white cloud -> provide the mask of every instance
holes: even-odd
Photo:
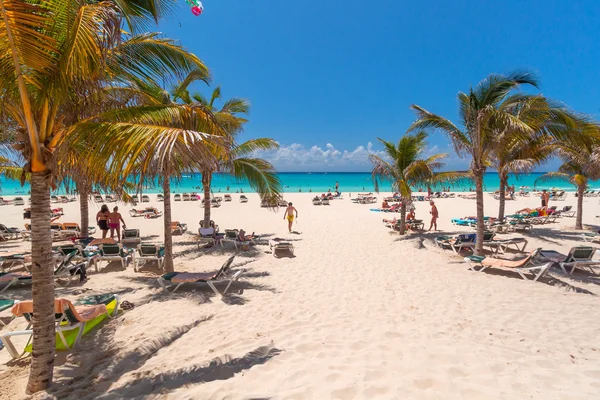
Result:
[[[375,148],[371,142],[368,142],[366,146],[360,145],[353,149],[342,149],[336,148],[332,143],[326,143],[324,147],[317,145],[307,147],[301,144],[295,143],[288,145],[283,145],[277,150],[258,152],[257,156],[264,158],[273,163],[279,171],[303,172],[328,171],[338,171],[342,172],[346,171],[361,172],[370,170],[371,164],[368,158],[369,154],[375,154],[380,156],[384,156],[383,151]],[[432,155],[439,152],[449,152],[445,150],[440,151],[439,146],[433,146],[426,151],[425,156]],[[452,160],[448,160],[455,164],[461,161],[453,154]]]

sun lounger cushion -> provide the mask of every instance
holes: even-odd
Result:
[[[0,312],[5,310],[13,306],[14,304],[14,300],[4,299],[0,299]]]
[[[0,282],[9,282],[16,278],[19,279],[31,279],[31,274],[23,271],[24,272],[12,272],[4,274],[0,274]]]
[[[216,277],[216,273],[178,273],[170,278],[171,282],[176,283],[189,283],[205,281],[213,279]],[[164,276],[162,277],[167,279]]]
[[[107,312],[106,305],[102,304],[94,305],[88,305],[74,306],[69,300],[63,299],[55,299],[55,314],[69,313],[71,318],[81,322],[87,322],[92,320],[100,315]],[[25,314],[33,314],[33,301],[22,301],[13,306],[11,313],[17,317],[23,316]]]

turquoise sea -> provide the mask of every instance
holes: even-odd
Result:
[[[311,173],[280,173],[279,176],[284,187],[284,192],[325,192],[329,189],[334,191],[336,182],[339,182],[340,192],[374,191],[374,186],[370,173],[339,173],[313,172]],[[513,176],[509,179],[509,184],[514,184],[518,191],[520,186],[525,186],[530,188],[545,189],[556,188],[569,191],[574,191],[576,187],[566,182],[558,181],[535,186],[535,181],[544,173],[532,173]],[[212,188],[213,192],[228,192],[233,193],[241,191],[248,193],[253,191],[247,182],[241,182],[226,174],[216,174],[213,178]],[[178,181],[173,180],[172,189],[173,193],[194,192],[201,192],[201,175],[199,173],[186,175]],[[7,195],[27,194],[29,190],[29,184],[22,187],[18,181],[8,180],[4,177],[0,177],[0,194]],[[485,191],[496,191],[500,185],[497,173],[487,173],[484,180]],[[468,191],[475,186],[472,182],[466,181],[451,185],[451,191]],[[144,189],[144,193],[159,193],[162,189],[155,184]],[[380,185],[380,191],[391,191],[391,186],[388,182]],[[589,184],[591,189],[600,189],[600,181],[594,181]],[[59,189],[56,194],[64,194],[64,189]],[[432,187],[436,190],[442,190],[439,188]]]

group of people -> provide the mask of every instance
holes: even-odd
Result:
[[[102,239],[106,238],[109,230],[110,230],[110,238],[114,239],[116,232],[116,241],[120,241],[121,236],[121,232],[120,225],[122,222],[124,230],[126,228],[126,224],[121,215],[118,211],[118,207],[116,205],[113,209],[113,212],[110,212],[108,206],[104,203],[96,216],[96,221],[99,228],[102,232]]]
[[[431,211],[430,209],[431,218],[429,230],[430,232],[433,228],[437,232],[437,220],[439,217],[439,212],[436,205],[434,201],[430,201]],[[411,206],[408,211],[406,217],[406,221],[409,222],[416,220],[416,211],[414,206]],[[383,219],[383,222],[392,224],[396,224],[398,220],[395,218],[391,220]],[[388,204],[387,203],[384,199],[384,204]],[[386,207],[381,207],[384,208]]]

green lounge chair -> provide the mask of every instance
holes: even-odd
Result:
[[[109,294],[84,298],[74,304],[65,299],[55,299],[55,308],[56,350],[67,350],[73,347],[78,343],[82,336],[107,318],[111,318],[117,315],[119,307],[120,299],[118,295]],[[33,306],[32,301],[23,301],[14,305],[11,312],[16,317],[24,317],[29,323],[25,330],[8,332],[0,334],[0,339],[5,345],[13,359],[20,358],[24,353],[32,351],[31,339],[33,331],[31,328],[33,316]],[[19,353],[12,341],[13,336],[30,336],[23,352]]]
[[[541,256],[550,261],[559,265],[565,275],[571,275],[577,267],[590,269],[590,272],[595,273],[594,268],[600,266],[600,260],[591,260],[598,249],[593,247],[584,247],[580,246],[571,248],[568,254],[564,255],[558,252],[545,250],[541,251]],[[567,272],[567,267],[571,267],[571,271]]]
[[[73,278],[78,274],[85,276],[85,268],[88,263],[86,262],[76,263],[78,264],[73,263],[73,259],[77,253],[75,250],[66,257],[63,260],[55,270],[54,273],[54,282],[55,286],[59,286],[58,281],[62,279],[67,279],[67,283],[63,286],[68,286]],[[31,284],[32,280],[31,274],[26,272],[11,272],[7,273],[0,273],[0,283],[8,283],[0,292],[0,294],[15,284],[20,283]]]
[[[242,272],[241,270],[231,274],[230,272],[230,268],[235,256],[232,256],[227,260],[217,272],[209,273],[198,273],[174,272],[165,274],[158,278],[158,282],[163,289],[168,292],[168,286],[176,285],[172,292],[173,293],[181,286],[186,283],[205,284],[209,286],[213,291],[216,294],[221,296],[225,294],[233,282],[238,280]],[[222,283],[227,281],[227,285],[222,293],[218,291],[215,285],[217,283]]]
[[[99,265],[102,261],[106,261],[110,263],[112,261],[120,261],[123,268],[125,269],[130,257],[133,258],[134,253],[134,249],[124,249],[121,244],[100,244],[98,254],[94,259],[94,266],[97,273],[100,266]]]
[[[10,308],[14,306],[14,304],[18,303],[18,300],[4,299],[0,299],[0,312],[1,312]],[[0,326],[6,326],[14,319],[14,315],[7,324],[1,318],[0,321]]]

